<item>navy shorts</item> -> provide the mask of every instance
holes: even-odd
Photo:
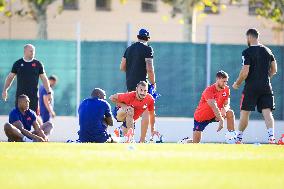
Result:
[[[102,132],[92,136],[86,135],[85,136],[82,132],[81,134],[80,131],[78,131],[79,137],[80,142],[85,143],[104,143],[108,140],[110,136],[109,135],[106,131],[104,132]]]
[[[213,118],[213,119],[205,121],[199,122],[195,120],[194,121],[194,126],[193,131],[201,131],[202,132],[209,123],[216,122],[215,118]]]

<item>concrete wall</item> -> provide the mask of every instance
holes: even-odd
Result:
[[[188,136],[192,136],[193,118],[166,118],[158,117],[156,121],[156,126],[159,131],[163,134],[166,142],[176,142],[181,139]],[[51,141],[61,142],[65,142],[69,139],[75,140],[78,138],[77,134],[78,128],[78,119],[75,117],[56,117],[54,120],[55,126],[54,130],[50,138]],[[267,133],[265,127],[264,121],[260,120],[249,121],[249,126],[244,135],[243,142],[248,143],[253,143],[257,142],[266,143],[267,141]],[[224,142],[226,129],[224,129],[218,133],[216,131],[217,127],[217,123],[211,123],[206,129],[203,135],[203,142]],[[282,134],[284,134],[284,121],[276,121],[275,126],[275,133],[276,139],[279,139]],[[3,124],[8,121],[8,116],[0,116],[0,123],[1,127],[0,132],[0,141],[7,141],[6,137],[3,130]],[[140,121],[139,119],[135,132],[136,134],[135,138],[138,142],[140,133]],[[119,124],[115,122],[115,126],[109,129],[111,133]],[[238,121],[236,121],[236,125],[238,125]]]
[[[81,21],[81,40],[94,40],[125,41],[127,33],[127,25],[129,22],[132,26],[131,39],[135,41],[138,28],[145,27],[151,31],[151,40],[156,41],[171,41],[182,42],[187,41],[188,30],[181,14],[177,14],[174,18],[171,15],[171,6],[164,3],[160,0],[157,3],[157,12],[151,13],[141,11],[141,0],[129,0],[124,4],[119,0],[111,0],[111,11],[98,11],[95,7],[95,0],[79,0],[79,10],[65,10],[59,15],[58,10],[62,5],[63,0],[57,0],[48,7],[47,15],[48,31],[49,39],[53,39],[72,40],[76,39],[76,23]],[[253,27],[258,28],[261,33],[261,41],[265,44],[274,44],[278,45],[284,43],[284,37],[283,32],[276,32],[272,30],[276,25],[270,21],[254,16],[249,15],[248,6],[248,0],[242,0],[242,4],[230,5],[227,0],[221,0],[227,6],[221,6],[218,14],[209,14],[205,15],[203,11],[196,12],[194,19],[195,36],[193,42],[202,43],[206,42],[206,26],[211,25],[212,32],[211,41],[214,43],[239,44],[245,44],[245,33],[248,28]],[[14,16],[11,19],[0,17],[0,39],[36,39],[37,27],[36,22],[29,16],[24,17]],[[10,5],[13,11],[19,10],[23,6],[20,0],[16,0]]]

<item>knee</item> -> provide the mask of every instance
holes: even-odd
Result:
[[[9,132],[12,128],[12,125],[9,123],[5,123],[4,126],[4,130],[5,132]]]
[[[230,118],[234,118],[234,111],[230,109],[226,112],[226,117],[230,119]]]
[[[130,107],[127,109],[126,115],[127,113],[127,117],[133,117],[134,115],[134,108]]]
[[[48,121],[44,123],[46,128],[50,129],[50,130],[54,128],[54,124],[49,121]]]

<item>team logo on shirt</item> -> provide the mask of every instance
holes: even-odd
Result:
[[[228,96],[227,95],[225,91],[222,95],[224,97]]]
[[[33,62],[32,67],[36,67],[36,64],[34,63]]]
[[[22,67],[25,65],[21,64],[21,68]]]
[[[143,107],[143,109],[146,109],[147,108],[147,104],[146,103]]]
[[[31,119],[31,117],[28,117],[27,120],[30,121]]]

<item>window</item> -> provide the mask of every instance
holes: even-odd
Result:
[[[248,12],[249,10],[249,15],[257,15],[256,10],[258,9],[256,8],[261,8],[263,5],[264,4],[260,1],[249,1],[249,7],[247,8],[249,8]]]
[[[111,9],[111,0],[96,0],[95,6],[96,10],[103,11],[110,11]]]
[[[213,5],[211,6],[205,5],[204,9],[204,13],[209,14],[219,14],[220,5],[219,7],[220,3],[219,5],[219,0],[216,0],[212,2]]]
[[[78,4],[78,0],[63,0],[63,9],[66,10],[78,10],[79,8]]]
[[[157,0],[143,0],[141,1],[142,5],[141,3],[141,8],[142,12],[157,12]]]

